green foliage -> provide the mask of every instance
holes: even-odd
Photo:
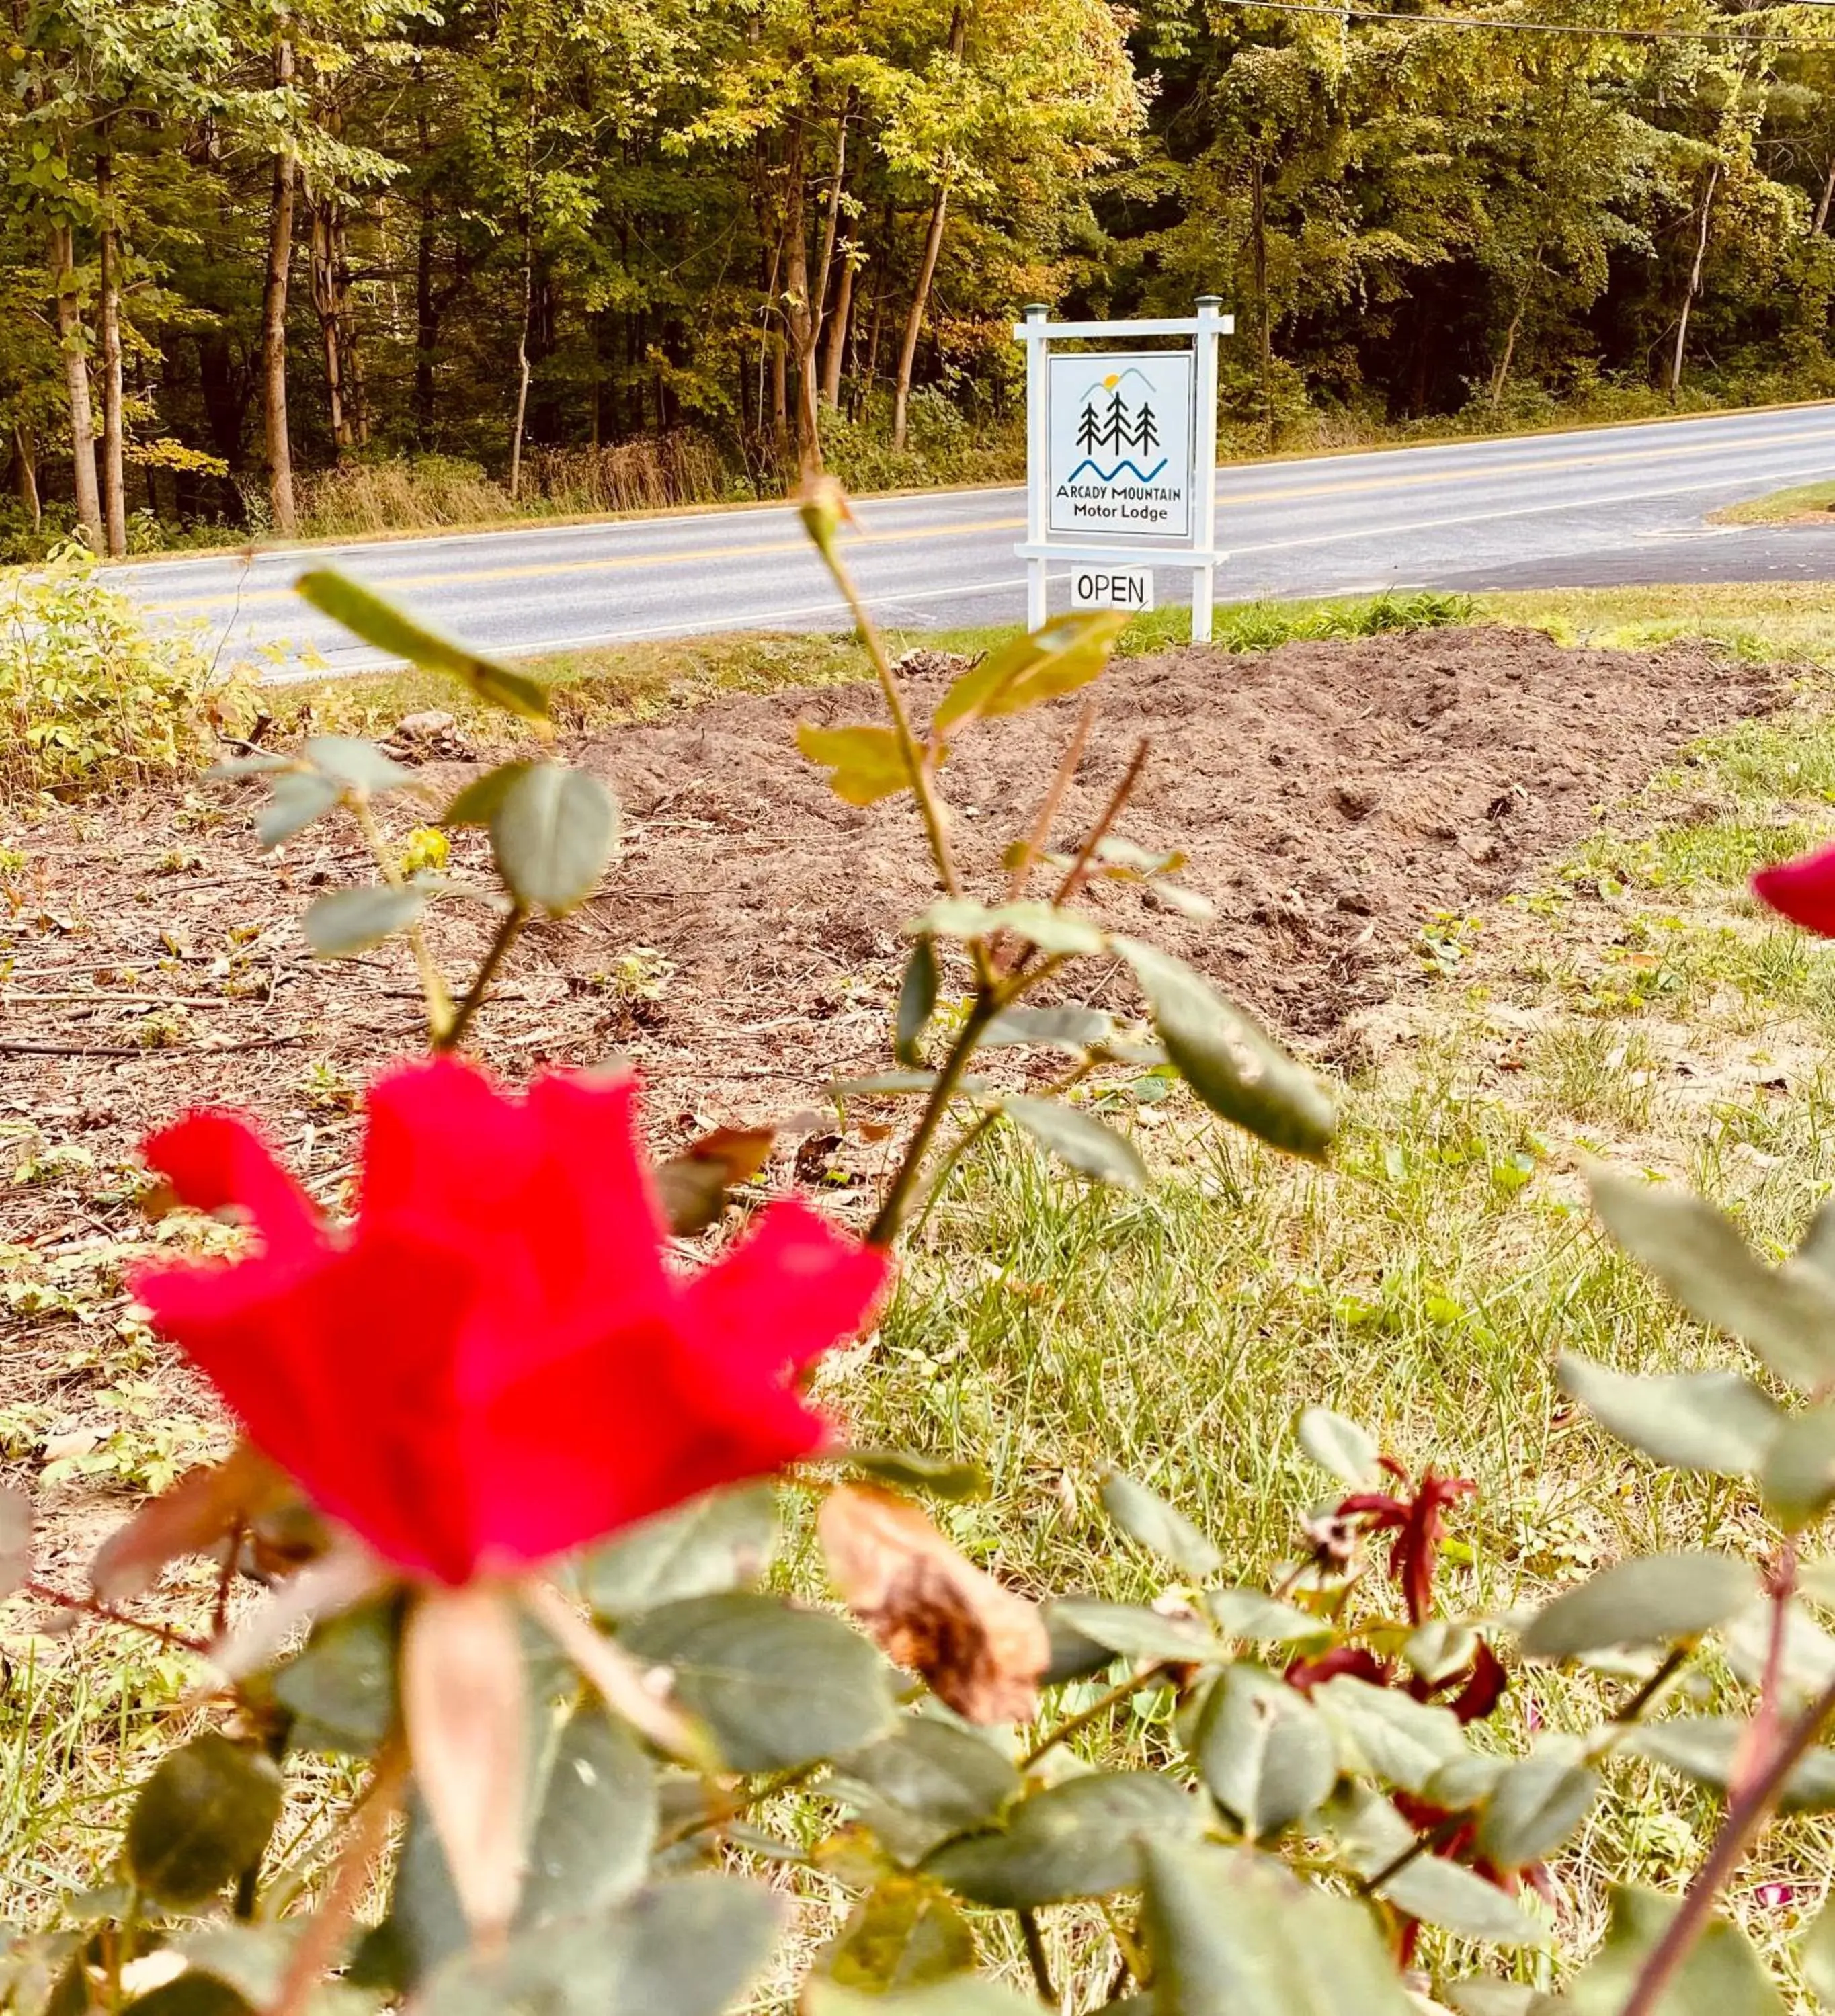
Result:
[[[38,574],[11,574],[0,587],[0,802],[46,791],[65,797],[114,787],[207,762],[218,747],[218,733],[243,726],[254,711],[251,691],[240,672],[221,670],[195,637],[182,632],[153,631],[127,598],[110,589],[80,552],[66,551]]]

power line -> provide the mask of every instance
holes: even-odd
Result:
[[[1761,38],[1773,48],[1786,50],[1835,49],[1835,38],[1763,37],[1713,30],[1590,27],[1577,23],[1437,13],[1404,14],[1349,5],[1324,5],[1324,0],[1217,0],[1217,4],[1248,11],[1321,16],[1346,21],[1375,22],[1406,27],[1544,34],[1647,43],[1675,41],[1721,46],[1747,47]],[[1792,0],[1792,4],[1829,5],[1835,0]]]

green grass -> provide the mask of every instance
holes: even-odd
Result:
[[[1561,643],[1647,650],[1683,639],[1703,639],[1749,662],[1781,660],[1826,668],[1835,667],[1835,596],[1826,582],[1803,581],[1557,590],[1488,595],[1476,599],[1479,620],[1523,625],[1545,630]]]
[[[1711,523],[1740,525],[1787,523],[1835,511],[1835,480],[1783,489],[1759,498],[1739,502],[1711,513]]]

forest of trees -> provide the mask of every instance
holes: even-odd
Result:
[[[1029,300],[1104,313],[1163,310],[1217,291],[1240,319],[1226,357],[1226,421],[1244,445],[1339,419],[1365,428],[1457,413],[1512,419],[1538,401],[1623,391],[1750,397],[1824,389],[1835,281],[1835,8],[1697,0],[1375,0],[1348,9],[1212,0],[11,0],[2,130],[9,204],[0,243],[0,401],[9,538],[74,524],[109,553],[198,524],[290,531],[322,473],[413,456],[463,463],[522,500],[557,459],[630,442],[714,490],[770,489],[843,445],[922,474],[924,445],[1010,439],[1020,361],[1008,325]]]

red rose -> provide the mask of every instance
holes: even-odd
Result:
[[[1835,938],[1835,847],[1758,871],[1752,878],[1752,888],[1760,900],[1787,918],[1819,935]]]
[[[329,1226],[249,1125],[228,1113],[195,1112],[146,1141],[144,1153],[184,1202],[208,1209],[240,1205],[255,1222],[263,1249],[236,1264],[146,1267],[132,1283],[158,1324],[217,1385],[257,1445],[326,1510],[398,1568],[452,1584],[538,1563],[722,1484],[772,1474],[821,1445],[827,1424],[801,1400],[790,1376],[867,1323],[887,1282],[889,1262],[795,1201],[773,1204],[737,1247],[692,1276],[667,1264],[665,1229],[636,1135],[633,1083],[553,1075],[513,1099],[474,1067],[441,1058],[392,1071],[371,1088],[357,1220],[346,1230]]]

